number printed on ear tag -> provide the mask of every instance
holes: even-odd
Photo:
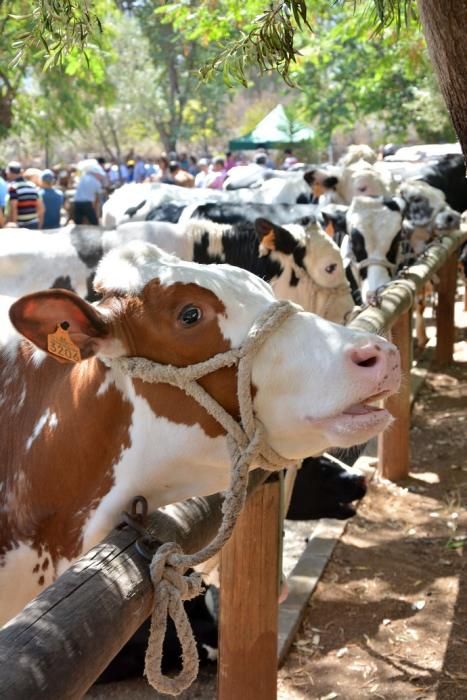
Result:
[[[81,361],[81,356],[79,348],[70,337],[69,333],[59,324],[55,332],[48,335],[48,351],[52,354],[64,361],[77,363]]]

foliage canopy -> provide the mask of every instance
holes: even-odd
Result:
[[[11,59],[0,68],[0,138],[17,123],[43,134],[45,129],[61,133],[74,128],[86,129],[91,121],[109,155],[121,151],[121,140],[128,142],[153,134],[168,152],[194,136],[207,146],[225,122],[225,106],[233,96],[241,102],[245,86],[258,102],[255,113],[260,120],[273,105],[265,102],[266,91],[288,106],[298,119],[314,124],[318,146],[327,144],[336,130],[351,130],[358,122],[385,124],[384,140],[403,138],[411,125],[428,138],[451,138],[453,133],[435,83],[416,14],[416,0],[274,0],[265,11],[264,0],[169,0],[4,0],[0,7],[0,50]],[[246,131],[252,105],[247,102],[241,119]]]

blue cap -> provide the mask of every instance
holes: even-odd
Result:
[[[41,177],[42,180],[48,182],[52,182],[56,179],[55,175],[53,171],[49,169],[47,169],[42,172]]]

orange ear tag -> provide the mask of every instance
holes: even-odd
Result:
[[[54,333],[48,334],[47,338],[48,342],[47,346],[49,353],[57,357],[62,362],[81,362],[81,356],[79,348],[70,337],[67,329],[70,325],[66,321],[58,325]]]

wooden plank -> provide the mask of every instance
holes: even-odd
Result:
[[[454,307],[456,290],[457,274],[457,255],[453,254],[449,258],[445,265],[439,270],[438,298],[436,318],[437,338],[435,361],[438,366],[444,366],[452,362],[455,336],[454,315]]]
[[[288,590],[288,597],[279,607],[278,654],[278,660],[279,666],[283,664],[305,612],[308,602],[333,551],[335,546],[345,529],[347,522],[329,519],[321,519],[318,524],[303,553],[287,580]]]
[[[408,477],[410,461],[410,419],[411,397],[410,375],[412,360],[412,337],[411,328],[412,314],[410,310],[403,313],[395,322],[391,329],[391,339],[398,347],[400,352],[402,380],[399,392],[386,400],[385,406],[394,418],[393,424],[378,437],[378,452],[379,470],[383,477],[392,481],[397,481]]]
[[[346,528],[348,521],[344,521],[323,518],[318,520],[307,545],[287,580],[289,595],[279,608],[278,657],[279,667],[283,664],[305,613],[311,596],[333,552],[336,545]],[[370,480],[375,472],[376,460],[374,456],[370,456],[371,448],[370,443],[365,450],[365,455],[360,456],[353,468],[360,471]]]
[[[220,578],[221,582],[220,597],[218,682],[218,700],[274,700],[277,695],[277,656],[279,551],[278,544],[280,529],[280,489],[278,480],[268,482],[251,497],[239,519],[232,537],[221,553]]]

